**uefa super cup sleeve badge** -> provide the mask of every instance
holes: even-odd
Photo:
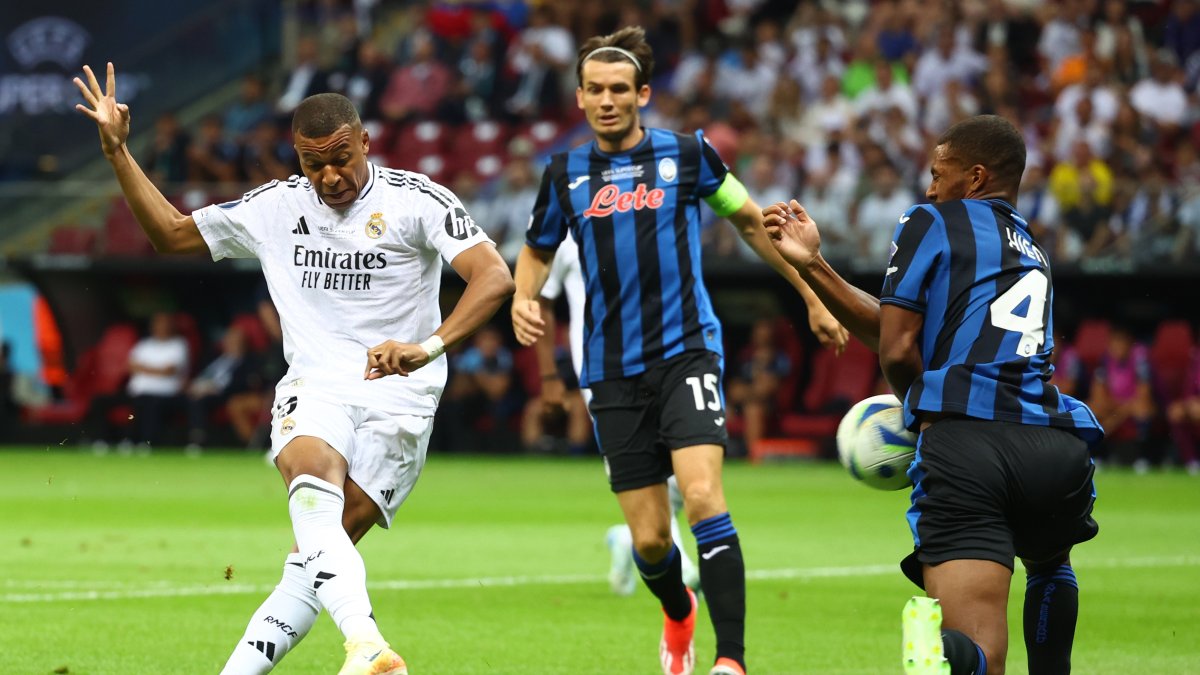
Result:
[[[381,212],[371,213],[371,217],[365,228],[365,232],[368,237],[372,239],[379,239],[385,234],[387,227]]]

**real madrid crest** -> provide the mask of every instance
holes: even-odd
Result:
[[[281,421],[280,427],[280,431],[281,435],[287,435],[294,430],[295,426],[295,422],[290,416]]]
[[[379,239],[385,234],[387,227],[381,212],[371,213],[371,217],[366,226],[365,231],[366,235],[372,239]]]

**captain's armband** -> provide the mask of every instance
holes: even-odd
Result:
[[[720,187],[715,193],[703,198],[719,217],[726,217],[734,213],[744,205],[749,197],[748,192],[742,183],[731,173],[727,173]]]

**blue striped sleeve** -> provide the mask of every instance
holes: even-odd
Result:
[[[697,187],[697,194],[701,197],[707,197],[715,193],[722,185],[729,170],[717,152],[705,138],[702,130],[696,130],[695,136],[699,142],[701,159]]]
[[[554,252],[565,238],[568,230],[566,217],[559,201],[557,191],[554,184],[553,169],[555,165],[552,160],[545,168],[526,234],[526,244],[533,248]]]
[[[937,234],[944,231],[944,225],[936,211],[929,205],[915,205],[899,218],[893,238],[891,252],[880,298],[881,303],[893,304],[923,313],[927,303],[928,281],[945,252],[946,238]]]

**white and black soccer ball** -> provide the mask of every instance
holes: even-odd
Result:
[[[917,435],[905,428],[901,403],[892,393],[869,397],[851,407],[839,424],[836,439],[840,461],[855,479],[873,488],[884,490],[898,490],[912,485],[906,473],[915,455]]]

